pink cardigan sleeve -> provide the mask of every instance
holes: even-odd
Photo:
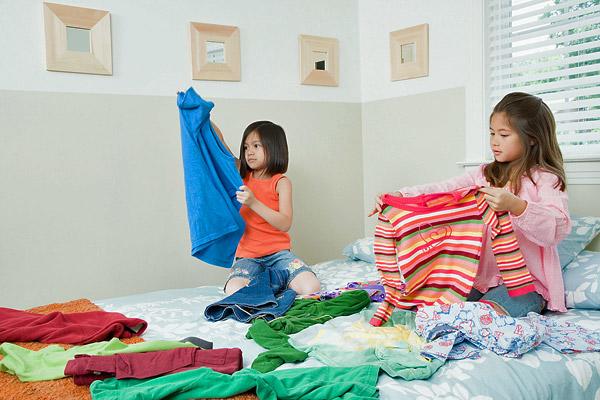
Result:
[[[529,240],[540,246],[546,247],[556,245],[571,231],[571,222],[568,210],[568,196],[566,192],[554,187],[557,178],[554,174],[546,172],[542,172],[535,178],[537,194],[536,199],[531,200],[522,196],[523,199],[527,201],[527,206],[524,212],[518,216],[511,215],[511,220],[514,226],[518,228]]]
[[[481,167],[444,181],[433,183],[420,185],[403,187],[398,190],[402,195],[407,197],[425,194],[453,191],[465,187],[483,185],[481,181],[483,175],[482,172],[483,165]]]

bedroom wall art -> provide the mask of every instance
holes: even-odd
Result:
[[[56,71],[108,75],[112,75],[112,57],[110,13],[106,11],[45,2],[43,6],[44,14],[46,49],[46,69],[50,71]]]
[[[301,84],[308,85],[333,86],[338,86],[339,78],[339,44],[338,39],[306,35],[299,35],[300,61],[300,78]]]
[[[203,23],[191,22],[190,25],[192,53],[192,79],[199,80],[241,81],[240,42],[240,32],[238,27]]]
[[[390,33],[391,81],[410,79],[420,77],[428,76],[428,24],[423,24],[399,30]]]

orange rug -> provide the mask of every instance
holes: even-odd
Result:
[[[0,373],[0,400],[91,400],[91,395],[87,386],[79,386],[75,385],[72,378],[65,378],[56,380],[35,382],[21,382],[16,376],[6,373]],[[36,313],[45,314],[56,311],[67,313],[94,311],[104,311],[88,299],[78,299],[64,303],[55,303],[37,307],[27,310]],[[33,350],[38,350],[50,344],[35,342],[17,342],[14,344]],[[256,395],[248,393],[243,394],[231,397],[228,399],[243,400],[253,400],[258,399]],[[124,339],[123,342],[130,344],[144,341],[138,337],[133,338]],[[66,349],[72,347],[72,345],[66,344],[59,344]]]

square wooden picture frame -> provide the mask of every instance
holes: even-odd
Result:
[[[112,75],[112,57],[110,13],[108,11],[43,2],[46,46],[46,70],[53,71],[70,72],[105,75]]]
[[[304,35],[299,35],[300,61],[300,82],[304,85],[338,86],[339,82],[339,43],[336,38],[332,38]]]
[[[234,26],[221,25],[192,22],[190,23],[191,39],[192,69],[192,79],[199,80],[241,81],[240,33],[239,28]]]
[[[410,79],[420,77],[428,76],[428,24],[423,24],[399,30],[390,33],[391,81]]]

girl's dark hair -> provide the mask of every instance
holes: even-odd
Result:
[[[566,178],[563,166],[563,159],[556,135],[556,126],[553,114],[547,105],[538,97],[523,92],[515,92],[507,95],[497,104],[490,115],[490,121],[493,114],[505,113],[510,125],[518,134],[525,151],[521,158],[510,162],[501,162],[495,161],[484,166],[484,176],[493,187],[504,187],[509,181],[511,190],[515,195],[521,191],[521,177],[526,176],[535,184],[530,171],[535,167],[540,168],[557,176],[557,182],[555,187],[559,187],[562,192],[566,189]]]
[[[287,142],[285,133],[282,127],[270,121],[257,121],[248,125],[244,131],[241,141],[239,158],[240,162],[240,174],[243,179],[252,170],[248,165],[245,159],[244,152],[244,145],[247,137],[254,131],[258,134],[264,150],[266,160],[267,168],[266,172],[270,175],[274,175],[278,173],[284,173],[287,171],[289,158]]]

